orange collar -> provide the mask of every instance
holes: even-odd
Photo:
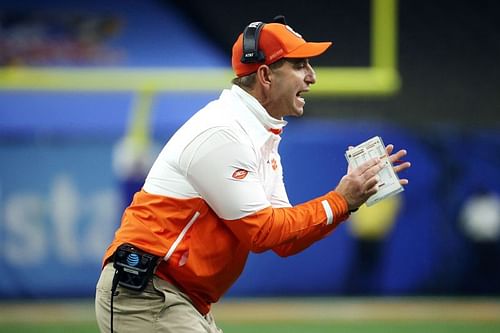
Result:
[[[282,129],[278,128],[270,128],[269,131],[276,135],[280,135],[283,131]]]

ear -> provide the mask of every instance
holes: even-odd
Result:
[[[268,65],[261,65],[257,70],[256,75],[256,79],[257,81],[262,87],[269,88],[271,84],[271,79],[272,73]]]

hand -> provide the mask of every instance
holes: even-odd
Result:
[[[372,195],[378,191],[378,183],[379,179],[377,175],[379,171],[383,168],[383,163],[380,163],[380,159],[376,158],[364,163],[354,169],[348,168],[348,172],[341,180],[335,190],[340,194],[344,196],[348,203],[349,210],[355,210],[360,206]],[[394,145],[390,144],[386,146],[386,152],[389,157],[390,162],[393,164],[394,171],[398,173],[409,168],[411,166],[411,162],[404,162],[400,159],[407,155],[407,151],[403,149],[393,154]],[[408,185],[408,179],[400,179],[400,185]]]
[[[364,203],[367,199],[378,191],[378,186],[379,178],[377,174],[382,169],[384,164],[380,162],[378,157],[365,162],[356,168],[353,169],[349,168],[347,174],[343,176],[335,190],[335,191],[343,196],[347,201],[349,210],[355,210]]]

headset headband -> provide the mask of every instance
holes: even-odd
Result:
[[[245,29],[243,33],[243,54],[240,62],[247,64],[254,63],[260,63],[265,61],[265,55],[259,48],[259,40],[260,32],[266,23],[260,22],[251,22]]]

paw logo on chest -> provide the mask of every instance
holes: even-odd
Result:
[[[245,178],[247,176],[248,172],[247,170],[242,169],[238,169],[232,173],[232,178],[240,180]]]
[[[271,165],[273,170],[276,170],[278,166],[277,163],[276,159],[273,158],[271,161]]]

